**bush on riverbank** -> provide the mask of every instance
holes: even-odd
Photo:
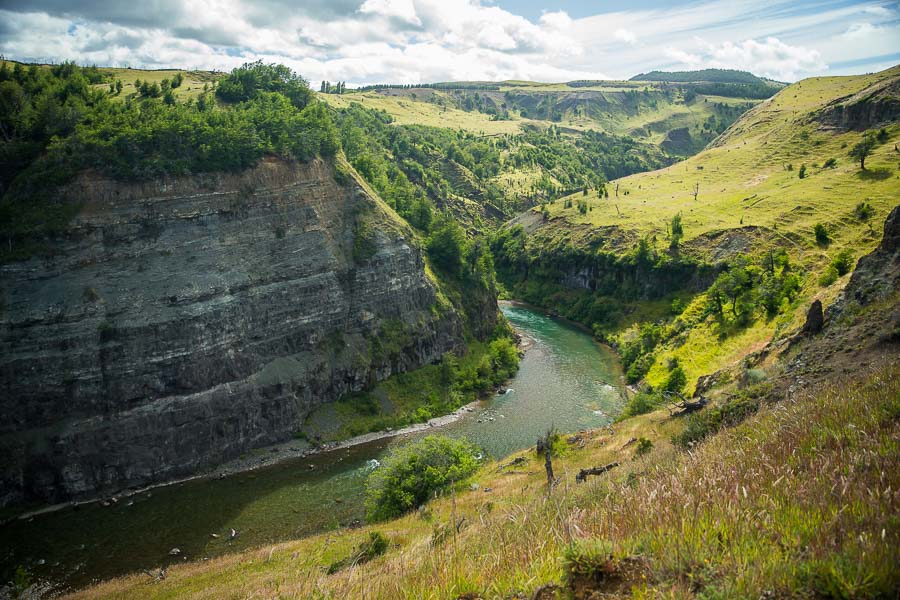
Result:
[[[380,521],[397,517],[427,502],[434,494],[466,479],[476,471],[479,465],[476,447],[467,440],[456,440],[439,436],[428,436],[418,441],[405,445],[393,451],[383,464],[370,475],[366,485],[366,507],[369,520]]]

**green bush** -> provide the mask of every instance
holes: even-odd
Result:
[[[640,457],[644,456],[650,452],[653,447],[653,442],[645,438],[642,437],[638,439],[637,444],[635,451],[635,457]]]
[[[384,554],[389,547],[390,543],[387,537],[377,531],[373,531],[369,533],[369,538],[363,542],[352,551],[350,555],[338,561],[333,562],[327,570],[327,574],[333,574],[338,571],[348,567],[364,563]]]
[[[684,388],[687,382],[687,377],[682,367],[676,364],[670,373],[664,385],[664,390],[671,392],[681,392]]]
[[[854,261],[852,252],[849,248],[843,250],[832,260],[831,264],[834,268],[839,276],[842,276],[848,273],[853,267]]]
[[[683,448],[690,448],[723,427],[736,425],[758,410],[759,405],[754,393],[750,392],[739,397],[731,399],[719,407],[708,408],[700,412],[690,415],[684,431],[672,438],[674,444]]]
[[[826,228],[823,224],[817,223],[814,227],[814,233],[816,241],[819,245],[824,246],[829,244],[831,240]]]
[[[366,484],[366,508],[368,518],[373,521],[385,520],[397,517],[427,502],[436,492],[441,491],[453,484],[462,482],[476,471],[479,465],[477,448],[466,439],[459,440],[438,436],[427,436],[416,442],[408,444],[396,449],[384,460],[383,465],[371,474]]]
[[[833,264],[828,266],[819,279],[819,283],[822,287],[826,287],[831,285],[838,279],[839,275],[837,268]]]
[[[626,418],[648,413],[657,409],[662,403],[662,399],[660,395],[655,393],[642,391],[634,395],[625,406],[620,416],[620,420]]]
[[[574,542],[563,551],[563,562],[564,578],[568,589],[602,589],[607,579],[617,575],[618,563],[614,556],[612,544],[606,541],[584,541]]]
[[[874,215],[874,209],[869,202],[864,201],[857,204],[854,209],[854,215],[858,220],[862,221],[866,221]]]

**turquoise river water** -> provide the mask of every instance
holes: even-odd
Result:
[[[24,565],[35,579],[49,580],[61,588],[81,587],[103,579],[186,560],[196,560],[299,537],[347,525],[363,518],[364,482],[375,463],[392,445],[406,443],[421,432],[282,462],[219,479],[203,478],[155,489],[123,499],[107,508],[94,502],[0,525],[0,574],[5,582],[18,565]],[[465,436],[483,448],[488,456],[499,458],[529,446],[551,425],[564,432],[603,426],[621,410],[623,392],[621,371],[613,353],[580,330],[526,306],[503,304],[502,311],[521,334],[532,341],[506,394],[490,397],[474,410],[451,424],[428,431],[453,436]],[[181,552],[174,556],[169,553],[175,547]]]

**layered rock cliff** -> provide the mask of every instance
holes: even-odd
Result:
[[[27,499],[53,501],[179,477],[230,459],[254,447],[286,439],[296,431],[311,408],[396,373],[430,363],[462,343],[461,318],[426,273],[422,252],[412,232],[378,199],[369,194],[349,173],[321,159],[300,165],[271,159],[242,174],[201,175],[129,185],[86,174],[60,192],[62,200],[83,205],[65,237],[53,243],[52,255],[0,266],[0,447],[0,505]]]

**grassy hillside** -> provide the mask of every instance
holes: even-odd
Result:
[[[693,138],[689,146],[665,148],[669,154],[679,157],[688,156],[701,148],[745,111],[758,102],[758,98],[743,95],[740,90],[731,95],[726,88],[704,94],[691,91],[689,86],[655,82],[627,82],[597,81],[548,84],[529,82],[502,82],[485,89],[469,89],[461,82],[459,88],[385,87],[335,94],[319,94],[325,101],[337,107],[345,107],[354,102],[389,113],[399,125],[417,124],[464,130],[481,135],[513,134],[532,128],[555,124],[572,134],[592,130],[618,135],[628,135],[643,143],[661,146],[670,131],[685,128]]]
[[[669,168],[618,179],[607,184],[605,193],[576,194],[522,217],[494,243],[498,267],[512,293],[581,321],[625,350],[626,367],[638,363],[629,378],[657,389],[665,385],[676,364],[686,375],[686,391],[692,391],[699,377],[721,369],[739,371],[740,362],[772,340],[784,338],[802,326],[806,309],[815,298],[828,304],[846,282],[855,259],[874,248],[880,238],[879,224],[900,199],[899,155],[895,147],[899,132],[896,89],[900,67],[872,75],[808,79],[791,86],[746,114],[708,149]],[[734,273],[748,280],[737,291],[737,304],[715,318],[709,286],[720,276],[720,290],[729,283],[723,279]],[[850,114],[858,110],[877,117],[845,129],[832,126],[835,105]],[[871,125],[874,147],[863,168],[850,152]],[[673,220],[678,216],[682,232],[673,240]],[[583,277],[582,288],[560,279]]]
[[[895,365],[874,370],[865,379],[824,384],[785,403],[769,406],[754,399],[759,412],[737,428],[721,433],[689,454],[674,447],[669,438],[682,424],[662,410],[603,430],[579,434],[565,442],[565,455],[554,462],[562,483],[547,494],[542,462],[529,452],[480,469],[465,490],[430,503],[427,509],[387,523],[318,536],[200,563],[173,566],[159,583],[142,574],[109,582],[74,595],[79,598],[237,598],[241,597],[392,598],[515,598],[594,597],[701,597],[716,598],[785,597],[888,598],[900,585],[895,567],[900,557],[900,531],[896,525],[898,473],[897,416],[900,381]],[[376,531],[388,539],[383,555],[363,564],[335,569]],[[573,477],[580,468],[619,462],[609,475],[576,484]],[[636,452],[635,435],[651,441],[649,452]]]

